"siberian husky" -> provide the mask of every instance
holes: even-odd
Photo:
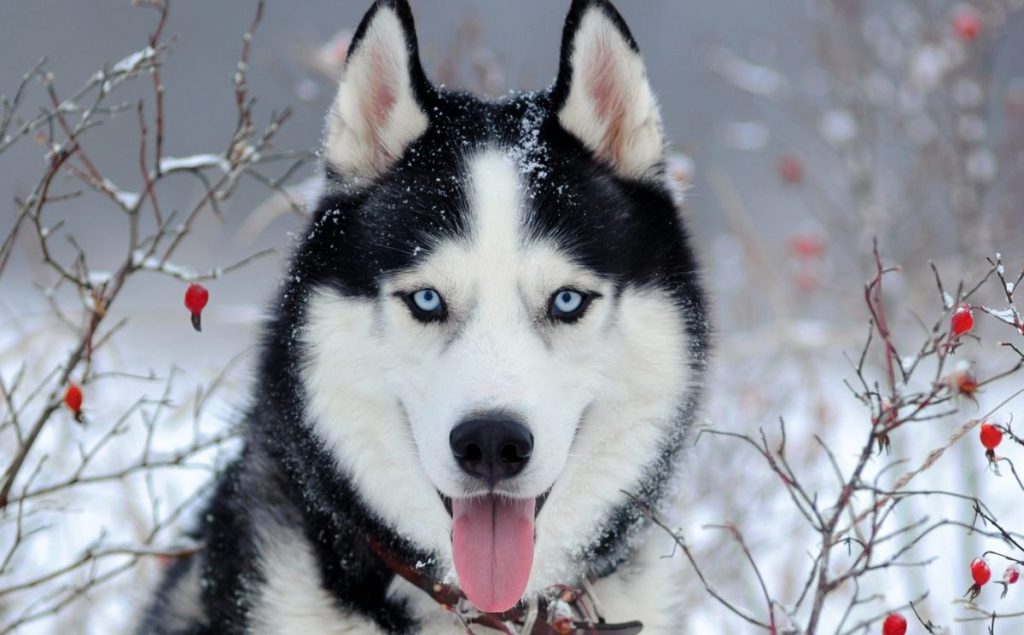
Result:
[[[202,551],[171,565],[140,627],[142,633],[293,634],[638,633],[679,635],[682,611],[669,537],[651,525],[648,512],[665,508],[678,474],[682,448],[699,404],[708,334],[701,276],[664,170],[665,142],[658,108],[637,44],[608,0],[574,0],[566,18],[557,80],[546,90],[489,101],[432,85],[420,62],[413,18],[406,0],[377,0],[356,31],[327,124],[322,155],[324,186],[266,325],[256,391],[244,422],[244,451],[225,472],[193,531]]]

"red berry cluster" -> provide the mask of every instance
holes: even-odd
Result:
[[[982,558],[976,558],[971,562],[970,571],[974,582],[965,595],[972,601],[980,594],[981,588],[991,580],[992,574],[991,570],[987,562]],[[1003,587],[1001,598],[1006,596],[1010,585],[1016,584],[1020,579],[1020,561],[1013,561],[1004,572],[1002,581],[995,582]]]
[[[196,283],[191,283],[187,289],[184,298],[184,304],[191,314],[191,321],[194,328],[197,332],[201,332],[201,312],[206,306],[209,300],[209,291],[203,286]]]

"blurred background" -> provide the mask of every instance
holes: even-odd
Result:
[[[0,4],[0,92],[11,123],[0,138],[0,237],[13,236],[0,253],[0,425],[0,455],[6,468],[25,442],[12,414],[30,422],[61,394],[54,381],[96,307],[85,291],[64,284],[44,261],[32,226],[18,215],[52,160],[61,131],[52,121],[18,136],[19,125],[53,106],[47,84],[67,100],[102,69],[118,78],[100,124],[81,143],[110,186],[89,187],[62,172],[51,185],[56,194],[84,193],[49,204],[43,224],[57,234],[51,255],[98,287],[109,283],[131,237],[123,203],[147,197],[140,167],[139,101],[148,120],[148,153],[156,142],[151,58],[158,58],[163,96],[163,156],[179,171],[153,188],[164,214],[197,212],[173,258],[142,269],[125,284],[98,334],[113,333],[100,352],[67,372],[85,385],[84,426],[60,408],[47,420],[0,517],[0,633],[120,632],[131,624],[162,564],[176,553],[177,529],[187,524],[190,499],[231,453],[230,426],[243,405],[262,310],[274,293],[295,235],[301,231],[321,131],[350,35],[369,2],[267,2],[245,70],[254,139],[285,108],[291,114],[251,163],[230,156],[240,119],[234,77],[256,3],[176,0],[170,7],[158,54],[139,56],[160,18],[149,3],[42,1]],[[877,237],[884,262],[902,267],[884,280],[892,328],[910,354],[962,298],[942,298],[928,263],[933,261],[952,297],[961,279],[973,287],[999,253],[1011,284],[1024,264],[1024,6],[1023,0],[815,0],[694,2],[621,0],[617,3],[644,53],[672,145],[668,171],[681,192],[712,293],[718,344],[705,425],[754,437],[762,427],[777,436],[779,417],[786,417],[790,457],[810,491],[833,497],[838,483],[817,439],[832,449],[840,469],[849,469],[869,437],[872,413],[847,389],[869,328],[863,286],[875,273],[871,242]],[[712,585],[743,611],[764,619],[769,612],[750,562],[730,534],[708,526],[730,523],[739,529],[779,608],[779,633],[792,627],[782,608],[797,602],[819,544],[766,463],[735,438],[696,437],[671,523],[684,534]],[[546,88],[555,76],[565,1],[413,0],[424,65],[433,81],[491,95]],[[818,632],[881,632],[876,618],[913,601],[935,632],[984,633],[990,622],[962,620],[1024,611],[1024,594],[988,588],[975,605],[963,602],[972,557],[1003,545],[953,525],[930,534],[905,555],[916,567],[888,567],[838,591]],[[992,470],[973,434],[953,445],[914,485],[982,497],[1009,530],[1024,530],[1024,488]],[[983,415],[1024,385],[1017,373],[969,398],[952,401],[959,411],[893,433],[892,449],[870,469],[900,475],[947,441],[962,422]],[[991,310],[978,313],[977,335],[957,351],[957,361],[981,376],[998,374],[1017,360],[999,341],[1024,341],[1011,289],[989,280],[972,301]],[[759,632],[712,599],[680,556],[690,634]],[[960,500],[921,498],[898,507],[894,529],[927,518],[972,523],[973,509]],[[202,335],[192,332],[181,298],[188,281],[201,278],[211,293]],[[1004,424],[1024,410],[1013,400],[991,415]],[[995,633],[1024,633],[1024,618],[1006,617]],[[904,383],[908,390],[935,384],[926,368]],[[213,205],[209,185],[232,172]],[[882,358],[870,353],[866,373],[874,378]],[[867,598],[843,621],[852,594]],[[45,56],[45,71],[18,86]],[[88,255],[87,268],[76,269],[79,249]],[[805,623],[806,611],[791,615],[793,626]],[[1007,562],[992,562],[997,579]],[[86,114],[71,110],[72,126]],[[911,618],[911,633],[926,630]]]

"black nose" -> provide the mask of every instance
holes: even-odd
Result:
[[[450,434],[450,446],[458,464],[468,474],[484,479],[492,486],[502,479],[509,478],[521,472],[530,458],[533,447],[533,436],[525,426],[505,413],[482,413],[466,419],[455,427]]]

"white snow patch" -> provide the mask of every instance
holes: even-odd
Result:
[[[94,286],[99,286],[107,283],[112,278],[112,273],[108,271],[93,270],[95,271],[90,271],[87,278],[89,283]]]
[[[140,250],[136,250],[132,255],[132,259],[133,265],[147,271],[164,273],[187,280],[195,280],[199,275],[196,270],[169,262],[163,262],[158,258],[152,256],[148,257]]]
[[[185,157],[165,157],[160,160],[160,168],[161,172],[169,172],[183,170],[188,170],[201,169],[211,167],[216,167],[225,172],[230,172],[230,164],[222,155],[208,154],[197,154]]]
[[[928,92],[937,86],[952,66],[952,59],[948,50],[940,45],[927,45],[919,48],[913,53],[909,66],[909,75],[912,83],[920,92]]]
[[[901,367],[904,373],[908,373],[912,367],[916,364],[918,360],[917,356],[912,355],[903,357],[900,361]]]
[[[825,113],[820,123],[820,131],[823,137],[829,142],[836,145],[842,145],[853,141],[856,137],[858,133],[858,126],[853,116],[849,111],[841,109],[833,109]]]
[[[119,189],[117,186],[107,179],[104,179],[102,183],[104,189],[114,197],[123,208],[128,209],[133,209],[138,203],[140,198],[140,194]]]
[[[1015,310],[1011,307],[1003,310],[987,308],[988,313],[997,319],[1012,325],[1016,324],[1017,315]]]
[[[542,109],[535,105],[531,105],[524,114],[520,123],[520,137],[517,144],[509,152],[509,156],[524,175],[533,175],[542,180],[547,177],[547,158],[548,150],[540,138],[540,130],[545,113]]]
[[[712,52],[710,61],[712,68],[731,84],[741,90],[763,97],[770,97],[780,92],[785,86],[785,81],[781,74],[766,66],[755,64],[743,59],[728,49],[719,49]]]
[[[137,69],[142,64],[150,60],[155,56],[156,52],[152,47],[148,46],[124,58],[115,64],[110,70],[115,73],[126,73]]]

